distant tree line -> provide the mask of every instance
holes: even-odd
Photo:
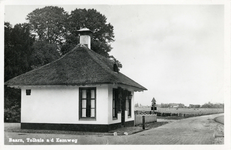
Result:
[[[200,108],[202,106],[200,105],[191,104],[190,103],[189,108]]]
[[[224,104],[220,103],[216,103],[214,104],[209,102],[204,104],[200,107],[203,108],[224,108]]]
[[[156,107],[161,108],[224,108],[224,104],[222,103],[213,103],[209,102],[202,105],[196,104],[189,104],[189,106],[185,106],[184,104],[180,103],[166,103],[156,104]],[[137,103],[136,102],[135,107],[151,107],[151,105],[149,106],[144,106],[141,104]]]
[[[195,104],[190,104],[188,107],[183,104],[179,103],[180,104],[176,103],[165,103],[167,104],[161,103],[160,106],[162,108],[174,108],[172,107],[179,108],[224,108],[224,104],[220,103],[216,103],[214,104],[210,102],[204,104],[203,105]]]
[[[8,22],[4,22],[4,33],[5,37],[4,42],[5,46],[4,53],[4,82],[19,75],[49,63],[59,58],[67,53],[78,44],[79,38],[77,30],[86,27],[93,31],[91,49],[96,52],[108,58],[113,58],[121,69],[122,64],[112,56],[108,55],[112,49],[111,44],[114,40],[114,29],[112,25],[107,22],[107,18],[95,9],[80,9],[76,8],[69,15],[62,7],[50,6],[45,7],[36,9],[27,15],[28,23],[17,24],[13,26]],[[20,90],[15,89],[11,89],[5,86],[4,91],[4,120],[11,122],[16,121],[16,122],[20,121],[20,110],[21,106],[20,101]]]
[[[180,108],[185,108],[186,106],[184,104],[180,103],[166,103],[168,104],[161,103],[160,106],[162,108],[171,108],[175,107]]]

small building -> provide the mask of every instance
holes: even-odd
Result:
[[[80,36],[80,43],[72,50],[57,60],[48,64],[18,76],[6,82],[5,84],[10,87],[21,89],[21,129],[45,129],[83,131],[100,131],[105,132],[123,126],[134,126],[134,92],[139,91],[147,90],[147,89],[120,72],[115,62],[96,53],[90,48],[91,42],[91,31],[86,28],[79,30]]]

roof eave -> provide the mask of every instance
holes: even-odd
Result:
[[[134,89],[135,93],[136,91],[140,92],[148,89],[146,89],[146,88],[142,86],[143,87],[139,87],[126,84],[122,83],[112,83],[115,84],[125,86],[129,87],[133,89]],[[126,88],[127,87],[125,87],[125,88]]]
[[[101,82],[99,83],[87,83],[71,84],[61,84],[57,85],[45,84],[29,85],[10,85],[4,84],[8,87],[19,89],[23,87],[48,87],[63,86],[80,86],[95,85],[111,84],[115,84],[129,87],[133,89],[135,90],[133,91],[137,91],[140,92],[146,90],[148,90],[144,87],[139,87],[126,84],[122,83],[118,83],[104,82],[105,83]]]

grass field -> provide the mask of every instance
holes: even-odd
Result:
[[[158,113],[156,114],[162,114],[179,115],[206,115],[211,114],[222,113],[225,111],[221,108],[156,108],[158,109],[154,111]],[[135,110],[141,112],[150,112],[151,110],[151,108],[149,107],[135,107]]]

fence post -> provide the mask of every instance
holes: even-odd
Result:
[[[145,116],[142,116],[142,118],[143,130],[145,130]]]

